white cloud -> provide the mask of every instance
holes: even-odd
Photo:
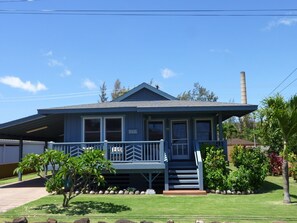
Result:
[[[48,66],[53,67],[64,67],[64,64],[61,62],[55,59],[52,59],[48,60]]]
[[[0,77],[0,83],[7,85],[14,88],[18,88],[23,90],[35,93],[39,91],[46,90],[47,90],[47,87],[43,84],[39,82],[36,83],[38,84],[33,84],[29,81],[22,81],[19,77],[11,76],[6,76],[4,77]]]
[[[64,68],[63,72],[59,75],[62,77],[66,77],[71,75],[72,74],[71,70],[67,69],[69,68]]]
[[[88,89],[88,90],[92,90],[97,89],[97,85],[92,81],[88,79],[85,79],[82,84],[83,86],[84,87]]]
[[[53,52],[51,50],[49,51],[48,52],[43,55],[49,57],[53,56]]]
[[[164,79],[166,79],[170,78],[174,76],[176,76],[176,74],[171,70],[167,68],[165,68],[161,70],[161,74]]]
[[[270,30],[279,26],[292,26],[297,25],[297,18],[281,18],[275,21],[271,21],[266,27],[265,30]]]

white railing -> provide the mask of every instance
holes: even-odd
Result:
[[[103,150],[106,158],[111,161],[115,163],[123,163],[146,162],[153,162],[164,163],[164,139],[159,141],[131,141],[111,142],[107,141],[101,142],[82,142],[60,143],[51,143],[50,147],[55,150],[61,151],[72,156],[77,156],[81,155],[86,148],[91,148]]]
[[[203,175],[203,162],[200,149],[199,150],[199,146],[195,146],[194,155],[195,155],[195,159],[197,170],[199,185],[199,189],[202,190],[204,189],[204,185],[203,180],[204,182]]]

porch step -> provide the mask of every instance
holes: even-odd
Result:
[[[169,163],[169,188],[170,190],[174,189],[178,190],[187,189],[199,189],[199,182],[197,172],[197,168],[195,164],[195,163],[188,161],[186,162],[179,162]]]
[[[176,174],[187,174],[192,173],[196,174],[197,172],[197,170],[192,168],[193,169],[178,169],[174,170],[176,169],[172,170],[169,170],[169,174],[173,173]]]
[[[183,179],[171,180],[170,183],[175,184],[197,184],[199,183],[197,177],[195,178],[197,179]]]
[[[188,174],[190,175],[182,174],[184,175],[180,174],[175,174],[177,175],[169,175],[169,179],[195,179],[199,178],[197,176],[197,174]]]
[[[170,190],[166,191],[163,191],[163,195],[207,195],[206,191],[202,190]]]
[[[197,184],[193,185],[195,184],[182,184],[178,185],[177,184],[173,185],[169,185],[169,189],[199,189],[199,185]]]

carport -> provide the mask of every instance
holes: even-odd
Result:
[[[64,116],[59,114],[47,115],[43,115],[38,114],[30,116],[24,118],[5,123],[0,124],[0,139],[5,139],[18,140],[19,144],[19,163],[23,157],[23,140],[38,141],[45,141],[45,148],[47,148],[50,141],[61,142],[63,141],[64,133]],[[22,181],[22,176],[19,174],[19,180]]]

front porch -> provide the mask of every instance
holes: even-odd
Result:
[[[203,165],[200,147],[205,144],[226,147],[226,141],[195,141],[193,144],[193,155],[194,159],[182,160],[176,160],[172,159],[172,152],[176,153],[177,146],[171,147],[163,140],[158,141],[131,141],[111,142],[107,141],[101,142],[78,142],[56,143],[49,143],[49,148],[63,152],[72,156],[80,156],[85,149],[92,148],[104,151],[105,157],[112,162],[117,174],[141,174],[148,183],[148,188],[151,189],[154,181],[159,175],[164,176],[164,191],[171,190],[194,189],[203,190]],[[183,150],[182,145],[179,150]]]

